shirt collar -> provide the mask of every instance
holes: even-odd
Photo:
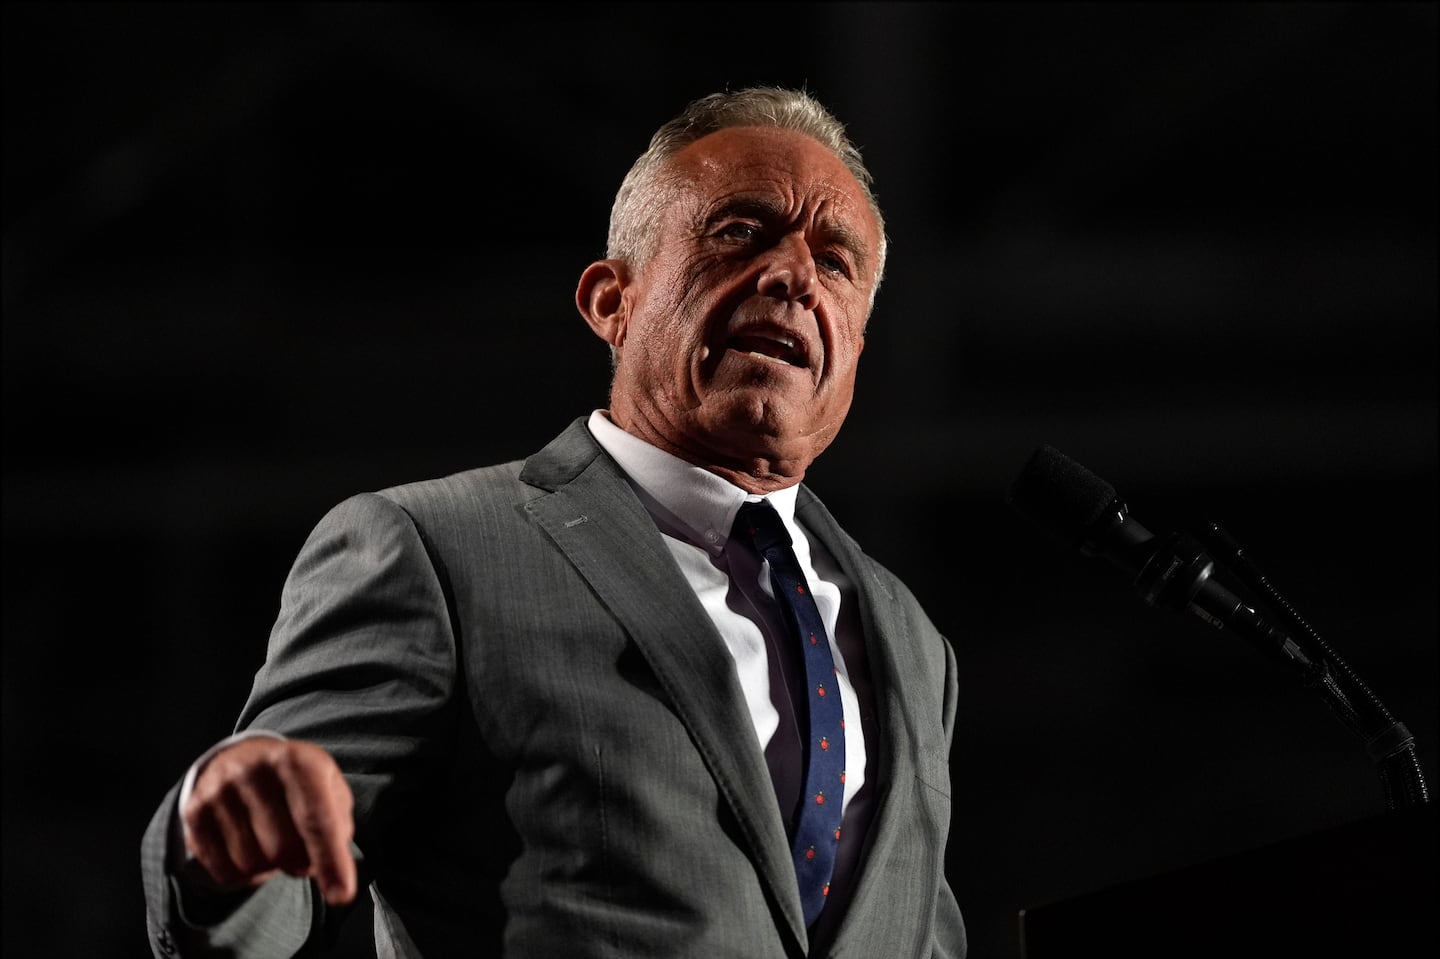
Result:
[[[793,517],[799,484],[795,484],[762,497],[749,493],[725,479],[658,448],[616,426],[604,410],[595,410],[589,417],[588,428],[598,443],[617,463],[641,495],[642,502],[661,526],[680,524],[688,539],[710,552],[719,553],[725,546],[738,511],[742,503],[766,500],[773,506],[787,527],[794,527]]]

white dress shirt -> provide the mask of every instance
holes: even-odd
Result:
[[[765,755],[787,826],[803,780],[803,753],[791,696],[803,695],[803,666],[774,596],[767,563],[748,545],[730,542],[730,531],[742,503],[762,500],[717,475],[659,449],[615,426],[604,411],[596,410],[587,421],[592,435],[626,474],[733,659],[757,739]],[[776,510],[792,539],[794,550],[827,631],[836,668],[845,718],[846,775],[842,840],[831,888],[851,876],[871,813],[865,732],[873,717],[869,677],[853,587],[831,555],[794,520],[798,484],[763,496]]]

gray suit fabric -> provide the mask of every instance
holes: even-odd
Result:
[[[312,532],[287,581],[267,655],[239,723],[318,743],[334,754],[354,793],[362,878],[372,880],[380,955],[440,957],[694,957],[745,959],[963,957],[964,925],[943,871],[950,812],[949,746],[956,701],[955,657],[903,584],[861,551],[807,489],[798,495],[796,519],[834,555],[856,586],[877,707],[878,797],[851,903],[833,936],[809,944],[782,820],[730,656],[622,473],[579,421],[531,459],[351,498],[333,509]],[[212,899],[165,870],[166,836],[174,827],[176,790],[172,790],[146,832],[142,853],[150,937],[157,956],[282,957],[320,940],[335,919],[307,881],[280,877],[247,896]]]

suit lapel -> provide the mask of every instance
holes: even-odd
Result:
[[[912,723],[897,677],[916,674],[914,664],[907,664],[904,628],[896,610],[896,600],[871,569],[871,564],[851,538],[845,534],[820,501],[803,487],[797,502],[797,517],[808,532],[816,536],[846,572],[856,589],[880,735],[876,807],[856,877],[857,887],[833,942],[837,949],[842,946],[852,923],[863,923],[864,916],[883,906],[896,890],[879,888],[866,867],[870,861],[884,861],[904,829],[914,774],[914,739]]]
[[[524,508],[546,532],[611,611],[645,657],[739,822],[758,870],[802,950],[806,937],[793,864],[763,755],[752,736],[736,736],[734,731],[750,729],[750,719],[730,655],[622,472],[597,445],[580,419],[524,466],[520,480],[550,492],[527,503]],[[696,683],[695,677],[710,677],[710,682]]]

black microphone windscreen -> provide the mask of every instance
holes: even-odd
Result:
[[[1116,491],[1110,484],[1047,444],[1036,449],[1009,490],[1006,501],[1023,515],[1073,547],[1081,546],[1087,532],[1117,499]]]

